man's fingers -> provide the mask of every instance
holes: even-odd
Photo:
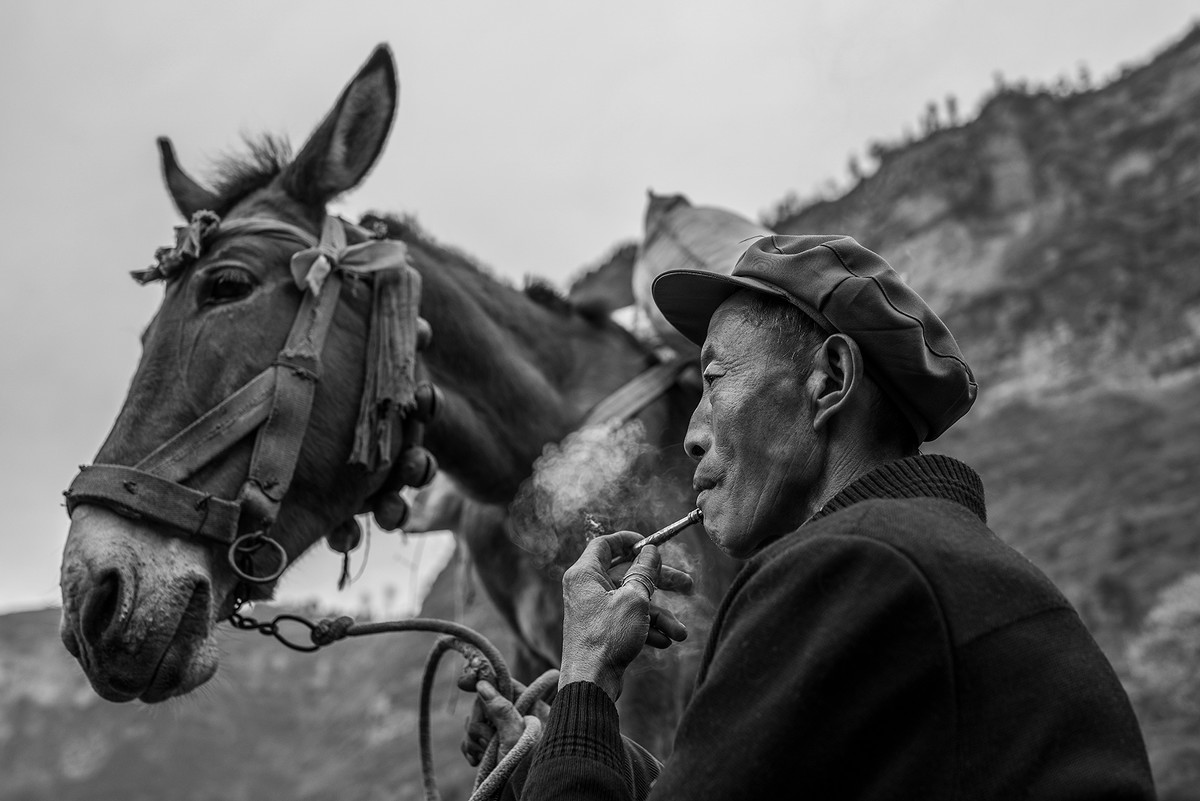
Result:
[[[621,588],[638,587],[637,592],[644,592],[647,601],[652,596],[656,588],[660,570],[661,560],[656,546],[648,545],[642,549],[638,556],[621,581]]]
[[[659,573],[656,584],[657,589],[674,592],[684,595],[690,595],[694,590],[694,581],[690,574],[676,568],[663,564],[659,567]],[[634,565],[630,561],[614,565],[608,572],[609,579],[615,585],[619,586],[622,582],[624,577]]]
[[[672,645],[672,641],[662,633],[652,628],[647,632],[646,644],[657,649],[664,650],[668,648]]]
[[[514,705],[487,681],[481,680],[476,684],[476,691],[479,697],[483,700],[487,715],[495,729],[501,734],[503,740],[508,738],[515,730],[517,737],[524,728],[524,719],[517,711]]]
[[[478,746],[485,747],[497,730],[489,724],[477,721],[470,723],[467,727],[467,736],[470,742]]]
[[[601,571],[606,571],[614,557],[627,552],[633,544],[642,539],[642,535],[632,531],[624,530],[597,537],[589,542],[577,562],[593,562],[600,567]]]
[[[484,755],[490,742],[496,731],[487,717],[487,711],[478,698],[473,706],[472,714],[467,717],[465,726],[466,734],[460,746],[466,761],[473,767],[478,766]]]
[[[647,603],[652,596],[656,588],[654,580],[647,570],[639,568],[636,566],[627,572],[621,582],[621,588],[632,587],[636,587],[641,588],[636,591],[643,594]]]
[[[664,635],[672,641],[680,642],[686,639],[688,634],[686,626],[669,610],[661,607],[652,606],[650,612],[650,625],[651,631],[657,631]]]
[[[682,594],[690,594],[694,588],[694,582],[691,576],[685,572],[664,564],[660,566],[660,570],[657,585],[659,589],[676,592]]]
[[[468,764],[473,767],[477,767],[481,761],[483,752],[476,749],[473,746],[467,739],[461,743],[460,748]]]

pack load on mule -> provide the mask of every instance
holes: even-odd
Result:
[[[184,173],[168,140],[159,141],[163,172],[172,201],[188,223],[137,279],[163,289],[162,303],[143,336],[142,357],[114,426],[94,459],[66,490],[70,527],[63,555],[61,638],[99,694],[108,700],[158,702],[190,692],[215,675],[221,654],[215,630],[224,620],[296,643],[278,624],[312,628],[313,645],[373,631],[372,624],[315,626],[290,616],[261,624],[246,615],[244,604],[271,597],[283,572],[321,538],[345,552],[358,544],[357,514],[372,512],[384,527],[402,524],[401,486],[425,484],[437,469],[451,478],[478,513],[471,553],[522,630],[553,663],[561,649],[562,600],[551,573],[529,569],[512,540],[517,528],[507,513],[545,451],[602,419],[630,419],[613,429],[633,445],[616,484],[637,494],[611,497],[608,526],[650,531],[694,508],[690,461],[679,445],[696,399],[695,391],[672,382],[651,398],[626,397],[644,374],[662,372],[661,359],[616,324],[584,314],[563,301],[509,287],[406,223],[379,217],[355,226],[326,212],[329,201],[360,184],[380,156],[393,124],[399,93],[391,52],[383,45],[374,52],[294,157],[274,139],[256,143],[249,156],[225,165],[214,187]],[[665,756],[699,656],[694,649],[645,658],[622,703],[631,735]],[[695,529],[670,543],[700,576],[695,603],[703,613],[721,596],[736,567]],[[583,539],[578,528],[526,514],[518,533],[562,545],[557,560],[572,560]]]
[[[706,206],[693,206],[684,195],[659,195],[649,192],[644,225],[644,234],[633,269],[633,295],[638,316],[647,321],[651,335],[681,354],[695,354],[696,347],[667,322],[651,298],[651,287],[655,278],[666,271],[683,269],[729,274],[740,256],[752,240],[772,233],[769,229],[725,209]]]
[[[635,247],[618,248],[604,263],[577,278],[568,289],[568,297],[608,315],[648,347],[682,368],[695,364],[695,345],[681,337],[664,319],[650,297],[648,289],[656,276],[669,269],[690,269],[729,274],[747,240],[770,234],[770,230],[726,209],[709,206],[695,206],[682,194],[661,195],[648,191],[642,239]],[[536,543],[528,548],[530,538],[513,531],[510,509],[486,509],[468,499],[444,473],[414,496],[412,512],[404,527],[411,534],[450,529],[466,547],[459,551],[459,581],[470,581],[471,571],[520,638],[516,672],[533,674],[557,663],[557,640],[539,633],[538,616],[528,613],[529,604],[515,603],[512,584],[496,581],[506,573],[527,576],[516,584],[524,589],[537,584],[540,595],[557,593],[560,573],[538,564]],[[479,532],[505,527],[518,547],[504,547],[507,570],[492,569],[498,557],[495,536]],[[600,525],[597,514],[586,514],[585,523]],[[544,469],[561,468],[561,462],[549,462]],[[468,586],[460,586],[464,598],[472,595]],[[492,560],[482,564],[474,563],[477,556]]]

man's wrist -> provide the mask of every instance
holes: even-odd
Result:
[[[610,669],[581,665],[565,664],[561,667],[558,686],[560,690],[573,683],[584,681],[594,684],[602,689],[615,704],[620,694],[622,685],[621,676]]]

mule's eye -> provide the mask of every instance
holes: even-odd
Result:
[[[246,269],[231,267],[227,267],[211,274],[205,282],[201,299],[202,305],[214,305],[237,301],[248,297],[257,285],[256,279]]]

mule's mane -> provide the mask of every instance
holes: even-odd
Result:
[[[292,149],[286,137],[266,134],[255,137],[244,137],[244,151],[223,155],[214,165],[211,181],[218,208],[212,209],[222,216],[252,193],[266,187],[287,167],[292,157]],[[459,268],[464,268],[498,284],[510,286],[507,282],[467,253],[438,241],[419,226],[414,218],[389,215],[366,214],[360,222],[367,228],[378,222],[385,227],[389,237],[412,243],[418,243],[438,252]],[[605,315],[588,306],[578,306],[546,280],[530,278],[522,291],[531,300],[539,306],[566,316],[577,314],[600,328],[607,321]]]
[[[368,228],[383,226],[388,236],[405,242],[414,261],[429,282],[434,274],[448,277],[443,283],[466,296],[478,315],[507,332],[530,353],[546,375],[561,378],[571,372],[578,359],[583,340],[596,344],[606,340],[605,348],[624,346],[649,358],[651,352],[632,335],[605,315],[596,317],[584,314],[556,292],[541,283],[532,283],[523,290],[493,275],[490,270],[456,248],[443,246],[426,233],[411,219],[366,215],[361,223]],[[498,401],[498,405],[516,409],[524,408],[519,394],[510,401]],[[500,399],[506,391],[503,381],[492,383],[490,390]],[[494,372],[494,367],[480,363],[476,374],[484,375]],[[486,360],[491,358],[484,347],[477,356]],[[464,358],[476,358],[472,350]]]
[[[426,231],[410,216],[399,217],[369,213],[362,218],[360,224],[369,229],[382,224],[389,238],[398,239],[425,251],[437,263],[446,265],[460,273],[464,280],[483,285],[485,293],[493,291],[496,285],[518,292],[540,307],[567,318],[577,315],[599,329],[612,324],[606,314],[596,313],[589,307],[576,305],[563,293],[544,279],[529,277],[524,288],[517,290],[511,283],[459,248],[441,243]]]
[[[218,199],[216,213],[223,216],[245,197],[271,183],[292,160],[292,148],[286,137],[265,134],[257,137],[244,137],[244,152],[226,154],[218,159],[213,167],[212,189]]]

